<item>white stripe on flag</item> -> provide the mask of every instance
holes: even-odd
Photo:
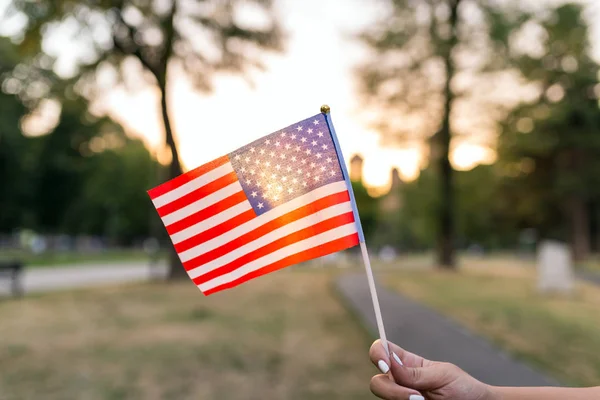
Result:
[[[186,251],[191,251],[197,249],[197,254],[202,254],[221,246],[269,222],[304,205],[311,203],[319,199],[333,194],[342,192],[347,190],[346,184],[343,180],[325,185],[279,206],[225,233]],[[202,227],[198,228],[194,225],[182,231],[171,235],[173,243],[179,243],[192,237],[206,229]],[[204,221],[196,225],[204,225],[206,221]],[[232,214],[231,218],[236,216]]]
[[[347,202],[332,206],[278,228],[261,237],[242,246],[216,259],[188,271],[188,273],[192,279],[221,267],[280,238],[328,219],[352,211],[351,203]],[[184,254],[190,251],[179,254],[183,262],[204,253],[194,253],[192,257],[185,258]]]
[[[234,171],[232,164],[229,162],[209,171],[202,175],[152,200],[156,208],[159,208],[190,193],[211,182]]]
[[[292,255],[318,246],[328,242],[348,236],[356,232],[356,224],[353,222],[295,243],[280,249],[245,265],[229,273],[217,277],[198,286],[201,291],[205,291],[236,280],[249,273],[264,267]]]
[[[243,190],[238,180],[221,189],[214,192],[203,198],[162,217],[163,223],[167,226],[206,208]]]
[[[251,204],[246,200],[215,215],[199,223],[174,234],[171,237],[173,244],[179,243],[189,237],[199,234],[232,218],[252,208]],[[178,238],[183,237],[182,240]]]

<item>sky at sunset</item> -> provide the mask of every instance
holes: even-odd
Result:
[[[187,168],[191,168],[237,148],[250,141],[319,112],[320,106],[326,103],[331,107],[333,120],[346,158],[358,152],[365,157],[365,178],[372,185],[385,185],[392,165],[399,167],[405,176],[414,176],[417,172],[419,155],[416,150],[385,149],[378,145],[377,135],[369,130],[355,115],[360,105],[355,94],[355,81],[352,68],[361,58],[362,52],[350,36],[354,32],[372,22],[375,14],[367,2],[351,0],[326,2],[308,1],[281,1],[278,6],[283,25],[290,35],[284,54],[265,57],[268,70],[254,76],[254,89],[241,78],[220,76],[215,81],[215,91],[209,95],[196,94],[182,75],[174,78],[171,108],[180,145],[181,157]],[[142,134],[151,144],[163,141],[157,114],[157,93],[148,90],[132,95],[120,90],[113,92],[108,101],[114,115]]]
[[[171,114],[180,148],[180,155],[186,168],[193,168],[231,151],[253,140],[319,112],[321,104],[330,104],[333,119],[346,160],[357,152],[365,158],[364,175],[367,185],[384,187],[388,182],[390,169],[397,166],[405,180],[417,176],[422,159],[417,148],[391,148],[380,145],[376,132],[371,131],[357,111],[361,109],[353,69],[365,54],[351,36],[373,22],[377,11],[371,1],[354,0],[304,1],[282,0],[277,3],[282,25],[289,35],[284,54],[265,56],[266,72],[253,74],[254,88],[240,77],[218,76],[214,79],[214,91],[210,94],[196,93],[183,74],[171,73]],[[155,150],[163,141],[163,133],[160,122],[158,92],[147,88],[133,92],[117,87],[110,90],[99,106],[125,125],[132,134],[140,136]],[[465,142],[456,147],[453,156],[454,166],[460,169],[471,168],[476,162],[493,160],[493,152],[474,143]],[[58,67],[68,70],[75,54],[65,44],[66,39],[57,34],[46,46],[47,51],[60,55]],[[588,18],[596,22],[600,16],[600,2],[589,1]],[[600,38],[599,23],[593,23],[593,38]],[[538,3],[556,3],[560,1],[545,0]]]

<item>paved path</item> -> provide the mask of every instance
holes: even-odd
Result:
[[[596,272],[581,271],[576,274],[578,278],[593,284],[600,285],[600,273]]]
[[[22,280],[25,293],[42,292],[67,289],[87,287],[118,283],[148,280],[152,277],[164,276],[166,269],[165,264],[159,264],[151,268],[148,262],[126,262],[115,264],[93,264],[82,266],[26,268]],[[0,295],[8,294],[8,280],[0,280]]]
[[[432,310],[378,285],[378,293],[388,339],[411,351],[430,359],[453,362],[478,379],[493,385],[516,386],[553,386],[557,383],[525,365],[514,360],[482,338],[472,334],[457,324],[449,320]],[[366,279],[363,273],[342,276],[337,282],[338,289],[373,334],[377,336],[375,317]]]

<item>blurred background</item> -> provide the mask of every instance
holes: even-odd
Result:
[[[554,383],[600,385],[600,5],[597,1],[429,0],[326,1],[252,0],[0,0],[0,322],[0,399],[243,398],[369,398],[368,380],[373,371],[365,355],[374,330],[358,305],[359,292],[346,280],[360,273],[361,264],[352,250],[267,276],[225,294],[204,298],[187,279],[145,191],[156,185],[292,123],[318,113],[321,103],[329,104],[353,183],[362,222],[382,289],[394,296],[384,312],[393,321],[397,309],[417,304],[448,318]],[[413,347],[431,348],[425,333]]]

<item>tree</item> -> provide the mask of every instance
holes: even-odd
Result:
[[[263,67],[258,57],[261,50],[280,50],[282,41],[281,29],[272,13],[272,0],[243,1],[239,0],[197,2],[189,0],[166,0],[161,2],[149,0],[89,0],[85,1],[65,0],[40,3],[23,0],[13,0],[12,11],[18,10],[28,17],[21,48],[38,53],[42,51],[41,45],[44,33],[57,23],[76,23],[79,29],[79,41],[86,44],[93,53],[88,60],[80,61],[79,82],[89,82],[90,77],[100,66],[111,64],[121,71],[126,58],[134,58],[142,66],[148,83],[157,87],[160,93],[160,107],[165,136],[165,143],[171,155],[168,178],[181,174],[182,170],[168,107],[170,71],[176,68],[185,72],[197,89],[206,91],[211,89],[211,80],[216,72],[246,73],[253,67]],[[186,276],[174,252],[171,259],[170,277]]]
[[[50,133],[31,140],[36,156],[35,166],[29,179],[33,181],[34,199],[33,207],[36,211],[36,228],[44,232],[81,233],[69,228],[69,216],[76,206],[86,179],[85,170],[87,161],[85,151],[86,146],[96,136],[103,121],[85,121],[87,110],[87,103],[78,99],[64,102],[57,126]]]
[[[361,223],[365,237],[370,238],[375,234],[378,214],[377,216],[378,201],[369,194],[367,189],[361,181],[352,181],[352,186],[360,216]]]
[[[440,177],[430,167],[421,172],[418,178],[411,182],[406,182],[402,187],[402,205],[397,220],[400,227],[399,231],[403,233],[403,247],[413,250],[423,250],[431,247],[435,245],[436,235],[435,211],[439,208],[438,204],[440,200],[439,185],[438,181]]]
[[[38,104],[26,94],[33,73],[39,85],[41,75],[22,64],[15,45],[5,38],[0,40],[0,79],[2,90],[0,94],[0,180],[2,187],[0,194],[0,233],[10,233],[20,229],[32,229],[52,234],[58,233],[99,235],[108,237],[118,243],[127,243],[149,236],[149,217],[151,206],[145,197],[145,190],[157,184],[156,175],[159,166],[142,143],[126,136],[122,128],[108,118],[98,118],[88,113],[88,102],[80,97],[64,98],[57,124],[46,134],[34,137],[24,135],[21,129],[22,121],[31,118],[31,108]],[[51,80],[56,79],[49,73],[44,76]]]
[[[20,130],[20,118],[26,114],[27,109],[13,92],[15,88],[11,87],[11,81],[0,86],[0,180],[2,189],[0,191],[0,217],[0,232],[8,232],[22,224],[27,217],[23,213],[23,204],[26,204],[29,183],[26,177],[27,161],[31,158],[25,155],[28,149],[28,142]],[[14,46],[6,39],[0,38],[0,83],[6,73],[12,70],[18,61]]]
[[[96,235],[105,237],[115,244],[130,244],[150,235],[149,220],[151,205],[145,197],[145,190],[157,183],[158,162],[152,159],[151,155],[140,140],[128,138],[122,127],[106,117],[95,117],[88,112],[87,102],[80,98],[63,101],[61,113],[56,126],[48,134],[28,139],[28,147],[17,153],[18,158],[29,159],[30,167],[24,171],[23,179],[30,184],[29,190],[31,194],[27,207],[20,205],[19,210],[30,209],[33,217],[25,227],[52,234],[60,233],[74,235]]]
[[[489,117],[493,117],[486,100],[480,89],[487,86],[483,74],[493,74],[502,68],[510,33],[526,19],[526,14],[519,12],[503,12],[493,3],[464,0],[419,1],[409,0],[385,0],[386,14],[381,21],[363,33],[360,38],[373,52],[372,59],[358,70],[363,96],[369,110],[377,110],[376,128],[386,136],[395,140],[424,142],[424,138],[429,138],[430,160],[439,176],[438,189],[440,195],[436,210],[437,232],[437,256],[439,265],[448,268],[454,267],[455,213],[454,174],[449,158],[453,135],[469,131],[463,127],[461,132],[455,127],[459,112],[469,113],[470,129],[476,130],[490,124]],[[459,85],[456,77],[469,84]],[[471,101],[477,97],[479,102]]]
[[[85,179],[78,196],[66,219],[69,230],[106,237],[112,244],[127,245],[140,242],[151,234],[152,228],[148,215],[154,212],[152,205],[147,200],[145,190],[157,184],[157,171],[161,167],[146,148],[141,140],[128,137],[120,130],[110,124],[105,124],[100,131],[84,148],[86,159],[84,170]]]
[[[457,234],[461,246],[478,245],[490,250],[512,249],[516,247],[518,243],[519,229],[513,217],[503,211],[503,198],[500,191],[502,179],[498,171],[498,165],[480,165],[468,171],[456,171],[456,182],[458,202],[456,214],[457,224]]]
[[[579,5],[567,4],[551,11],[547,17],[534,22],[540,33],[540,50],[534,54],[523,53],[515,55],[510,61],[537,90],[537,97],[516,107],[502,123],[499,141],[499,165],[505,177],[500,195],[505,198],[506,212],[516,217],[523,226],[538,228],[542,237],[571,241],[574,259],[581,260],[587,256],[590,250],[590,207],[600,199],[600,123],[598,72],[600,67],[591,59],[588,27]]]

